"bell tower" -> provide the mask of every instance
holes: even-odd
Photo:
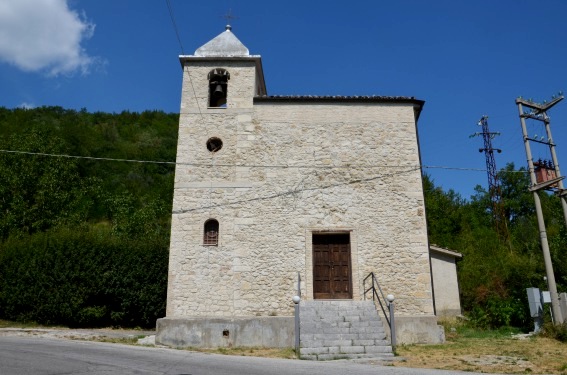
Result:
[[[181,107],[181,114],[195,111],[203,115],[214,113],[215,109],[222,109],[252,108],[254,96],[266,96],[266,89],[261,61],[261,57],[257,55],[250,55],[249,51],[231,31],[231,27],[227,25],[226,30],[196,50],[194,55],[183,55],[179,57],[184,72]]]
[[[260,56],[250,55],[249,51],[231,31],[231,27],[227,25],[226,30],[196,50],[193,55],[183,55],[179,57],[183,71],[183,77],[171,233],[167,313],[168,317],[230,315],[236,314],[237,304],[234,292],[218,286],[235,284],[230,272],[239,256],[232,246],[230,240],[238,235],[236,225],[237,215],[222,204],[234,196],[250,189],[250,173],[248,169],[235,167],[250,150],[249,134],[252,124],[255,97],[267,95]],[[217,290],[205,299],[193,298],[195,290]],[[229,279],[219,283],[218,276]]]

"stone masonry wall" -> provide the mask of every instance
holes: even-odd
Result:
[[[313,299],[311,237],[313,232],[349,231],[351,236],[353,299],[362,299],[362,280],[371,270],[376,273],[384,292],[396,295],[397,315],[432,315],[433,311],[425,216],[413,105],[409,103],[330,103],[320,104],[269,102],[253,103],[252,89],[255,84],[254,65],[247,62],[222,65],[230,72],[228,109],[208,109],[206,75],[211,68],[205,64],[191,69],[194,91],[186,80],[183,91],[172,223],[167,310],[167,317],[213,317],[293,315],[291,296],[296,295],[298,271],[302,279],[301,291],[303,299]],[[220,222],[219,246],[203,246],[203,225],[210,217]],[[215,154],[207,151],[206,142],[209,137],[222,138],[223,148]]]

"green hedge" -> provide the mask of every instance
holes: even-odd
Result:
[[[149,238],[131,239],[112,236],[108,230],[85,230],[59,229],[18,238],[12,237],[0,245],[0,318],[18,321],[32,321],[42,324],[58,324],[80,327],[114,326],[135,327],[154,327],[156,319],[165,316],[168,254],[168,238]]]

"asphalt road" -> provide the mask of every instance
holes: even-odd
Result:
[[[208,375],[295,375],[299,374],[320,375],[363,375],[370,374],[415,375],[419,374],[430,375],[474,374],[470,372],[462,372],[416,369],[360,364],[347,361],[318,362],[209,354],[172,349],[131,346],[118,344],[37,337],[7,337],[0,337],[0,375],[47,375],[78,374],[99,375],[119,374]]]

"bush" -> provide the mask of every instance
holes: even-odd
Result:
[[[41,324],[59,324],[86,327],[106,326],[153,327],[156,319],[164,316],[167,284],[168,238],[149,238],[132,239],[112,237],[108,230],[85,230],[60,229],[18,238],[10,238],[0,246],[0,318],[18,321],[34,321]]]
[[[490,296],[484,301],[472,307],[468,315],[471,323],[478,328],[491,329],[508,326],[523,327],[526,320],[525,307],[523,301],[509,297],[507,298],[500,298],[496,296]]]
[[[540,331],[540,335],[551,338],[555,339],[561,342],[567,342],[567,321],[559,325],[555,325],[551,323],[545,323]]]

